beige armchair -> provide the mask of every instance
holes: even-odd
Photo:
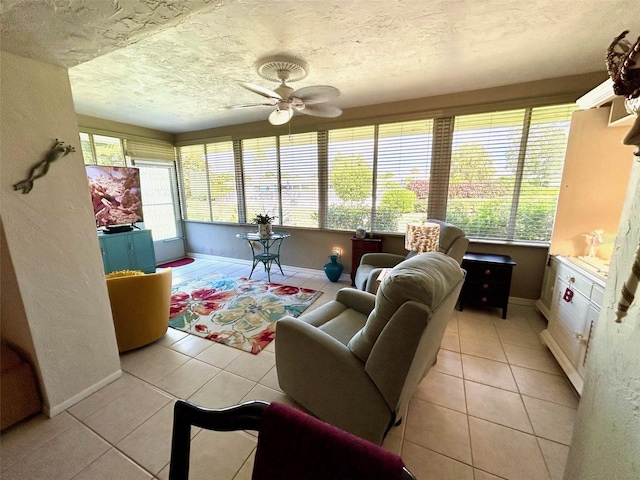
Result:
[[[416,252],[409,252],[408,256],[386,253],[369,253],[362,256],[360,263],[357,269],[354,281],[356,288],[372,293],[375,293],[378,286],[376,282],[383,269],[392,268],[401,262],[416,255]],[[455,259],[460,265],[469,243],[469,240],[461,229],[449,223],[434,219],[428,219],[427,222],[440,224],[439,251]]]
[[[278,380],[282,390],[320,419],[367,440],[381,444],[389,428],[401,418],[415,389],[435,362],[445,330],[463,284],[464,272],[455,260],[441,253],[432,252],[416,256],[394,267],[384,279],[376,295],[350,288],[341,289],[334,300],[299,318],[285,317],[278,322],[275,348]]]

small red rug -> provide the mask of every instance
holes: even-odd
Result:
[[[172,267],[170,268],[178,267],[190,264],[190,263],[194,262],[194,258],[186,257],[181,259],[161,264],[156,267],[161,268],[167,268]]]

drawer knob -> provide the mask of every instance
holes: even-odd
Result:
[[[489,284],[488,283],[484,283],[483,286],[484,289],[488,289],[489,288]]]
[[[570,283],[575,283],[575,278],[574,276],[570,276],[567,278]]]
[[[484,273],[486,274],[484,275],[489,275],[491,274],[491,270],[490,269],[486,269]]]
[[[486,298],[488,297],[482,297],[481,300],[482,302],[486,303],[488,299]]]

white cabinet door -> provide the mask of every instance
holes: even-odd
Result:
[[[593,339],[595,332],[596,326],[600,312],[600,309],[591,302],[588,309],[587,318],[585,324],[585,329],[580,340],[581,342],[581,347],[577,369],[579,374],[584,378],[586,371],[586,367],[592,345]]]
[[[552,335],[571,363],[575,366],[579,365],[581,350],[583,345],[581,339],[583,338],[589,305],[589,300],[576,290],[569,286],[562,278],[558,278],[556,285],[556,291],[554,297],[556,304],[554,305],[555,315],[553,321],[548,325]],[[568,289],[574,293],[569,301],[565,300],[565,294]]]

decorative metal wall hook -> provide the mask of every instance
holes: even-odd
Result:
[[[32,190],[34,180],[43,176],[48,172],[51,163],[62,157],[72,152],[75,152],[75,147],[69,145],[65,145],[65,143],[56,139],[55,143],[42,161],[32,166],[29,172],[29,177],[13,185],[13,190],[22,190],[22,194],[27,194]]]

